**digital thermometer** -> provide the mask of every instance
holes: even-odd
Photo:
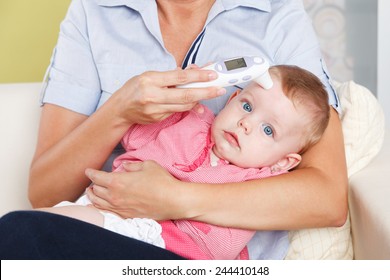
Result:
[[[243,56],[220,61],[202,68],[205,70],[212,70],[216,71],[218,75],[217,79],[206,82],[198,82],[177,86],[179,88],[201,88],[213,86],[222,87],[232,86],[253,80],[265,89],[269,89],[273,86],[273,82],[268,72],[269,64],[266,60],[261,57],[255,56]]]

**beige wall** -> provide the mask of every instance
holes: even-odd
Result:
[[[71,0],[0,0],[0,83],[27,82],[41,81],[43,77],[50,60],[50,57],[58,36],[60,23],[64,17]]]

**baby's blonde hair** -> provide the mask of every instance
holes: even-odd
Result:
[[[302,107],[306,112],[308,120],[302,140],[303,139],[302,147],[299,153],[303,153],[310,147],[319,141],[325,130],[328,124],[330,116],[330,110],[327,91],[319,78],[310,72],[297,66],[287,65],[277,65],[269,68],[272,79],[278,79],[281,83],[282,89],[285,94],[293,103],[296,108]]]

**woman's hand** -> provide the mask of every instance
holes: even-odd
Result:
[[[106,172],[93,169],[87,169],[86,174],[94,184],[87,189],[87,194],[94,206],[100,209],[114,212],[125,218],[134,217],[145,217],[157,220],[171,219],[177,217],[181,217],[180,208],[172,202],[181,200],[176,197],[180,194],[180,187],[176,187],[180,182],[154,161],[146,161],[137,163],[123,163],[126,172]],[[176,199],[171,199],[174,193]]]
[[[200,70],[197,66],[192,66],[185,70],[180,69],[164,72],[153,72],[155,71],[146,72],[127,81],[122,88],[118,90],[114,96],[118,104],[117,111],[121,119],[130,124],[136,123],[143,124],[156,122],[164,119],[174,112],[178,112],[187,111],[191,109],[201,100],[213,98],[226,93],[225,88],[210,87],[206,88],[188,89],[176,88],[175,86],[197,81],[209,81],[217,78],[216,72],[208,70]]]

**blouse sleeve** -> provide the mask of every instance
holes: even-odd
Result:
[[[60,31],[58,41],[53,53],[49,67],[47,71],[48,79],[45,78],[47,84],[42,96],[41,102],[54,104],[82,114],[89,115],[95,111],[101,95],[101,90],[99,78],[92,52],[89,40],[87,19],[82,1],[78,0],[73,0],[70,5],[67,14],[60,27]]]

